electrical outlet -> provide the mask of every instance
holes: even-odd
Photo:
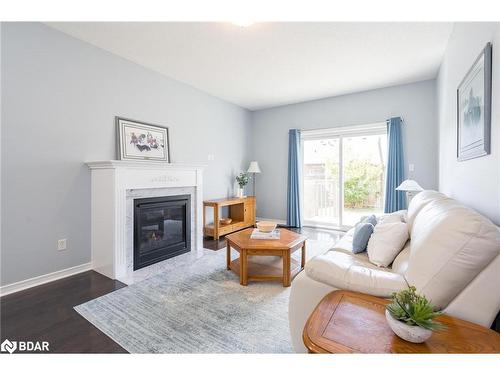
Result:
[[[410,163],[409,166],[409,168],[408,168],[410,172],[414,172],[415,167],[414,164]]]
[[[213,161],[215,159],[215,155],[213,154],[208,154],[207,158],[209,161]]]
[[[57,243],[57,249],[58,251],[62,251],[67,249],[67,240],[65,239],[59,239]]]

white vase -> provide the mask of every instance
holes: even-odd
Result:
[[[244,197],[244,188],[238,187],[237,187],[236,191],[236,195],[237,197],[242,198]]]
[[[390,327],[396,335],[404,340],[414,343],[421,343],[429,339],[432,335],[432,331],[418,326],[412,326],[408,325],[403,322],[393,318],[389,311],[385,310],[386,319]]]

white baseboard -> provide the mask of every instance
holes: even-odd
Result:
[[[270,221],[275,222],[282,225],[286,225],[286,220],[278,219],[274,219],[258,217],[257,216],[256,221]]]
[[[70,276],[83,272],[88,271],[92,269],[90,262],[84,264],[57,271],[47,274],[24,280],[0,287],[0,296],[3,296],[23,290],[50,282]]]

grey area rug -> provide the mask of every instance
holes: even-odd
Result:
[[[202,257],[193,261],[185,255],[172,259],[172,269],[161,273],[141,282],[131,285],[75,307],[76,311],[129,352],[134,353],[291,353],[292,349],[288,321],[288,301],[290,288],[283,288],[280,283],[260,282],[250,282],[247,287],[240,286],[237,276],[233,272],[225,270],[225,250],[215,252],[209,251]],[[326,250],[330,244],[323,242],[308,240],[308,258]]]

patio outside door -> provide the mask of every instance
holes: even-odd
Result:
[[[303,225],[346,229],[352,227],[365,215],[383,213],[383,205],[387,150],[386,123],[363,126],[326,129],[302,132],[303,166]]]

